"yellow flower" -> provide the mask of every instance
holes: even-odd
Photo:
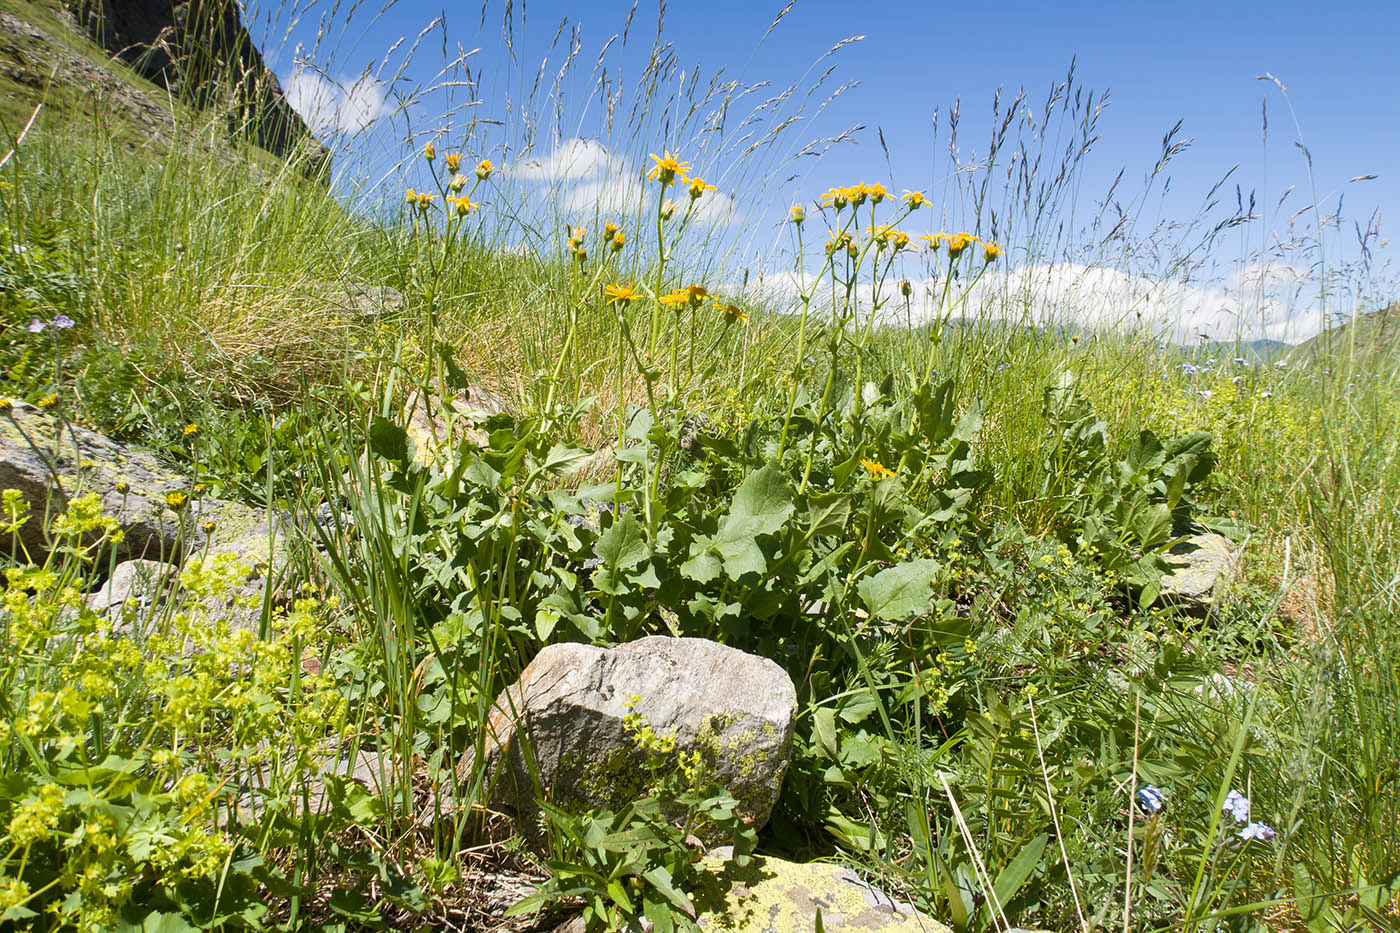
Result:
[[[59,396],[55,393],[50,393],[39,399],[36,403],[38,407],[45,409],[50,408],[57,404]]]
[[[13,400],[8,397],[0,397],[0,414],[7,414],[13,409]]]
[[[906,298],[912,295],[913,287],[909,280],[906,279],[901,281],[900,286],[900,294]]]
[[[476,173],[479,180],[484,180],[490,176],[494,170],[494,166],[490,160],[484,159],[477,164]]]
[[[794,205],[790,210],[790,220],[795,224],[801,224],[805,219],[805,211],[802,205]]]
[[[906,190],[903,198],[908,208],[912,210],[920,208],[928,204],[927,198],[922,192]]]
[[[406,203],[413,204],[417,202],[417,192],[411,187],[406,190],[405,201]]]
[[[694,307],[698,307],[708,295],[707,289],[697,284],[692,284],[687,287],[676,289],[658,298],[661,303],[669,307],[679,308],[688,304]]]
[[[664,220],[670,220],[676,209],[676,203],[668,198],[663,204],[661,212],[661,215]]]
[[[416,196],[416,208],[422,212],[426,212],[429,208],[436,195],[426,192],[419,192]]]
[[[458,171],[461,165],[463,155],[459,152],[448,153],[445,157],[445,164],[448,171],[454,173]]]
[[[941,241],[946,238],[946,234],[930,234],[922,234],[919,239],[926,240],[928,247],[931,251],[936,251]]]
[[[624,285],[612,284],[604,286],[603,291],[610,304],[625,304],[638,297],[638,290],[633,284],[629,283]]]
[[[164,499],[167,506],[173,510],[179,511],[187,505],[188,501],[188,495],[182,491],[173,491],[165,494]]]
[[[873,479],[879,479],[893,477],[895,473],[877,461],[866,458],[862,458],[859,463],[869,474]]]
[[[625,246],[625,236],[620,230],[613,235],[610,241],[610,245],[613,252],[618,252]]]
[[[197,435],[200,433],[200,429],[196,423],[187,423],[183,429],[183,435],[186,437],[192,437]]]
[[[479,203],[470,201],[467,197],[448,198],[449,203],[455,205],[457,212],[460,216],[466,216],[480,207]]]
[[[727,323],[743,322],[747,322],[749,318],[748,313],[734,303],[725,303],[715,300],[714,303],[717,309],[725,315]]]
[[[853,207],[858,207],[865,203],[868,195],[867,185],[862,184],[848,187],[843,190],[844,195]]]
[[[993,262],[998,256],[1002,254],[1003,250],[999,245],[994,242],[988,242],[984,244],[984,258],[986,262]]]
[[[434,161],[436,154],[434,145],[430,142],[425,145],[423,154],[426,161],[430,162]]]
[[[460,192],[465,186],[466,182],[466,178],[459,173],[454,175],[448,187],[454,192]]]
[[[659,182],[663,188],[670,186],[678,174],[683,175],[689,168],[689,163],[680,161],[668,151],[664,151],[664,157],[650,156],[656,163],[648,172],[648,177]]]
[[[965,232],[953,235],[948,238],[948,252],[951,258],[956,258],[969,246],[975,241],[975,237]]]
[[[699,176],[687,179],[683,178],[683,182],[687,183],[690,197],[694,201],[701,197],[705,190],[715,190],[715,186],[706,183]]]
[[[833,187],[819,197],[819,201],[823,202],[835,208],[838,212],[846,207],[849,202],[847,195],[847,189]]]
[[[603,237],[604,241],[610,241],[619,231],[618,225],[611,221],[606,221],[603,230]]]
[[[887,192],[883,184],[877,183],[873,184],[864,184],[860,186],[864,195],[869,198],[871,204],[878,204],[887,197]]]

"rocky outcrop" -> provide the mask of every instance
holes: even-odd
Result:
[[[1235,545],[1227,538],[1217,533],[1205,533],[1192,536],[1171,548],[1166,557],[1171,568],[1162,578],[1160,584],[1160,600],[1194,613],[1204,613],[1210,611],[1221,596],[1233,570],[1237,555]]]
[[[159,86],[170,90],[183,102],[201,109],[216,108],[228,117],[230,131],[282,158],[299,160],[308,174],[314,175],[324,170],[329,154],[286,100],[278,80],[267,67],[240,18],[238,5],[232,0],[64,0],[80,27],[113,55]]]
[[[705,639],[652,636],[609,649],[580,644],[546,646],[497,700],[489,722],[484,769],[493,785],[492,806],[518,814],[521,830],[529,831],[537,811],[537,787],[527,763],[526,743],[546,798],[566,808],[605,807],[616,810],[645,794],[646,759],[626,721],[634,713],[656,736],[674,738],[674,754],[698,752],[706,762],[709,778],[728,789],[740,803],[740,812],[757,827],[767,822],[789,760],[796,707],[796,691],[788,675],[775,663]],[[470,756],[462,765],[464,772],[473,769]]]

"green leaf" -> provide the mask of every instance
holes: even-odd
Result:
[[[408,437],[404,428],[381,416],[375,416],[371,422],[369,433],[370,448],[377,455],[384,459],[405,464],[408,460]]]
[[[757,537],[774,533],[782,528],[795,509],[787,480],[775,463],[770,463],[747,477],[739,487],[715,537],[714,547],[724,561],[726,571],[732,578],[756,569],[760,572],[765,568],[761,552],[754,541]]]
[[[541,468],[546,472],[562,478],[567,478],[575,473],[578,469],[591,455],[589,451],[562,444],[555,444],[550,449]]]
[[[926,558],[895,565],[861,581],[858,586],[858,591],[868,611],[876,617],[890,621],[902,621],[914,614],[928,611],[931,594],[931,586],[940,566],[937,560]]]
[[[1023,846],[1009,864],[1002,869],[993,884],[993,888],[997,901],[1004,909],[1009,902],[1030,878],[1040,862],[1048,841],[1048,834],[1041,833]]]
[[[670,872],[663,866],[658,865],[642,872],[642,877],[664,896],[678,909],[694,918],[696,912],[694,907],[684,893],[674,886]]]
[[[850,496],[844,493],[831,493],[812,496],[808,504],[809,522],[809,533],[812,537],[841,535],[845,530],[850,514]]]
[[[614,570],[623,570],[632,568],[650,556],[650,550],[642,534],[640,525],[632,512],[623,512],[599,538],[595,546],[595,553],[604,566]]]

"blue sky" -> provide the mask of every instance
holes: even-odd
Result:
[[[771,83],[743,101],[758,101],[793,83],[811,82],[833,63],[823,91],[857,81],[823,110],[789,105],[786,114],[804,117],[789,132],[785,147],[862,125],[855,142],[836,145],[819,160],[798,159],[796,181],[786,165],[764,162],[762,196],[739,178],[720,150],[700,147],[698,167],[748,211],[744,229],[763,231],[748,248],[768,250],[782,241],[778,221],[794,199],[809,201],[829,186],[867,180],[925,190],[944,203],[946,223],[971,222],[951,202],[947,130],[950,104],[961,99],[960,159],[985,153],[996,91],[1008,103],[1022,87],[1032,114],[1074,61],[1077,86],[1109,98],[1096,127],[1099,136],[1057,213],[1079,225],[1100,211],[1104,192],[1121,169],[1117,198],[1139,214],[1135,231],[1196,220],[1208,189],[1234,166],[1219,212],[1235,204],[1235,186],[1256,194],[1258,219],[1215,238],[1199,274],[1223,280],[1268,262],[1290,270],[1283,283],[1298,304],[1300,273],[1317,263],[1315,246],[1281,251],[1274,244],[1289,241],[1289,217],[1312,202],[1299,131],[1312,157],[1313,183],[1327,214],[1341,196],[1343,227],[1330,229],[1323,240],[1327,264],[1335,268],[1363,258],[1354,224],[1367,229],[1374,215],[1400,202],[1399,70],[1392,65],[1400,14],[1391,4],[1228,3],[1075,3],[935,4],[796,2],[767,37],[763,37],[783,3],[716,1],[702,7],[671,5],[660,40],[674,48],[678,73],[723,74],[746,84]],[[544,60],[552,76],[578,29],[576,68],[566,79],[563,125],[537,138],[533,156],[546,160],[555,143],[576,135],[595,139],[612,156],[611,171],[641,175],[646,153],[695,141],[695,136],[667,138],[659,118],[602,132],[598,100],[589,98],[600,48],[623,28],[631,4],[511,3],[514,62],[501,38],[506,4],[495,0],[482,8],[403,0],[383,10],[365,4],[324,22],[318,5],[302,12],[253,8],[253,25],[279,78],[305,92],[309,78],[296,79],[296,54],[340,87],[324,98],[317,121],[358,129],[339,138],[342,166],[375,177],[410,150],[407,133],[422,135],[469,118],[504,119],[506,96],[519,108]],[[382,117],[417,86],[431,85],[460,48],[468,51],[480,103],[443,119],[446,90],[417,100],[395,118]],[[606,60],[609,75],[636,81],[656,33],[656,5],[639,3],[624,46],[615,40]],[[1393,247],[1372,236],[1371,273],[1353,275],[1368,291],[1391,296]],[[1179,140],[1190,140],[1140,201],[1134,201],[1162,148],[1162,136],[1180,120]],[[418,32],[440,15],[446,21],[423,38],[403,72],[390,82]],[[520,164],[487,129],[497,163]],[[1303,213],[1293,229],[1311,243],[1311,212]],[[811,67],[834,43],[862,35],[825,60]],[[1275,83],[1257,79],[1269,72],[1287,87],[1287,99]],[[1162,234],[1188,244],[1203,228],[1192,234]],[[300,94],[301,107],[314,110],[314,95]],[[940,111],[940,133],[931,131],[934,108]],[[1314,310],[1303,306],[1287,313],[1307,318]],[[356,81],[367,67],[378,80]],[[322,47],[310,55],[320,25]]]

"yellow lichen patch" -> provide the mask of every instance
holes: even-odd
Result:
[[[748,931],[769,933],[806,933],[814,928],[816,910],[821,910],[824,929],[835,933],[949,933],[948,928],[915,912],[904,913],[878,903],[856,882],[850,870],[828,863],[796,863],[770,857],[754,857],[743,868],[712,854],[704,862],[711,871],[702,890],[694,895],[701,927],[713,933]]]

